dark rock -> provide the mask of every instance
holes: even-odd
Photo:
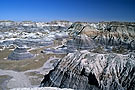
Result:
[[[54,87],[67,88],[71,88],[77,90],[100,90],[98,89],[105,90],[135,90],[135,53],[130,53],[126,55],[119,54],[119,55],[111,53],[109,54],[101,54],[93,53],[86,51],[80,51],[82,52],[77,52],[70,54],[72,53],[69,54],[61,60],[58,63],[54,69],[49,72],[49,74],[45,75],[44,79],[41,83],[42,88],[43,87],[47,87],[49,86]]]
[[[82,50],[92,49],[96,47],[95,43],[91,38],[84,34],[80,34],[82,35],[78,35],[71,40],[67,41],[67,43],[66,44],[68,49],[73,50],[73,49]]]

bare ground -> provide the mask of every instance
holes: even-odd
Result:
[[[59,54],[61,55],[55,54],[46,54],[48,55],[40,53],[42,49],[48,48],[48,47],[41,47],[43,48],[39,48],[30,50],[31,53],[36,54],[36,57],[30,59],[15,61],[17,60],[7,60],[8,55],[13,51],[8,48],[4,49],[6,50],[0,51],[0,82],[1,80],[0,84],[0,88],[6,88],[1,90],[7,90],[13,88],[28,87],[32,87],[39,86],[40,83],[43,78],[44,74],[48,73],[48,69],[49,71],[52,67],[50,66],[53,65],[48,63],[52,63],[52,60],[47,60],[51,57],[60,58],[62,58],[66,55],[64,54]],[[56,44],[52,46],[48,46],[50,47],[49,48],[52,47],[53,47],[58,45],[57,41]]]

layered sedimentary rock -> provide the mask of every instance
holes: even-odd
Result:
[[[52,70],[46,75],[41,83],[41,86],[46,87],[51,86],[49,87],[70,88],[77,90],[135,90],[135,51],[134,53],[135,47],[135,25],[130,23],[117,23],[119,24],[111,23],[106,23],[92,24],[92,25],[88,23],[75,23],[68,28],[68,30],[70,33],[71,39],[66,42],[65,46],[71,53],[70,53],[65,57],[56,63],[54,69]],[[123,54],[113,53],[112,51],[116,49],[116,47],[118,51],[130,50],[130,51]],[[109,46],[111,48],[111,52],[107,52],[103,53],[107,48],[107,51]],[[104,47],[102,48],[100,53],[98,47],[99,46]],[[97,53],[93,53],[95,49],[99,52]],[[123,49],[122,49],[118,47],[123,47]]]
[[[74,37],[72,38],[74,39],[69,40],[66,42],[67,48],[71,50],[71,49],[74,50],[72,49],[83,50],[92,49],[96,47],[95,44],[94,40],[91,39],[91,38],[84,34],[79,34],[81,35],[78,35]]]
[[[17,47],[8,57],[9,60],[21,60],[30,58],[34,57],[34,55],[27,51],[27,49],[23,47]]]
[[[80,34],[82,35],[79,35],[75,37],[72,39],[68,40],[62,45],[58,47],[54,48],[48,48],[40,52],[45,53],[47,54],[48,53],[62,54],[65,54],[72,53],[78,50],[91,50],[95,48],[96,48],[96,44],[95,44],[94,40],[91,39],[91,38],[84,34]]]
[[[116,26],[116,24],[112,22],[113,23],[105,23],[95,24],[96,28],[91,28],[93,27],[89,24],[74,23],[71,27],[68,28],[69,32],[70,30],[70,35],[72,36],[76,36],[80,34],[85,34],[90,37],[96,42],[102,44],[100,45],[113,46],[121,46],[127,49],[135,50],[135,25],[133,24],[134,25],[130,24],[118,23]],[[100,27],[102,26],[105,28],[98,28],[100,25]]]
[[[121,90],[135,90],[135,53],[130,53],[126,55],[109,53],[110,54],[104,54],[92,53],[85,50],[85,51],[76,52],[71,54],[71,53],[66,56],[66,57],[59,61],[54,69],[49,72],[49,74],[45,75],[44,79],[41,83],[41,86],[46,87],[51,86],[51,87],[70,88],[78,90]]]

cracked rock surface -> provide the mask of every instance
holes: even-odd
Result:
[[[41,82],[41,86],[44,87],[50,87],[71,88],[77,90],[101,90],[99,89],[108,90],[135,90],[135,53],[130,53],[126,55],[110,53],[106,54],[93,53],[89,52],[86,50],[82,50],[82,51],[68,54],[67,56],[60,60],[54,69],[49,72],[49,74],[45,75],[43,81]]]

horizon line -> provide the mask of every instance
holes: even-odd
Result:
[[[69,20],[61,19],[47,20],[42,20],[44,21],[40,20],[13,20],[9,19],[11,20],[7,19],[0,19],[0,21],[8,21],[21,22],[27,21],[36,22],[46,22],[59,21],[63,21],[76,22],[135,22],[135,20],[131,21],[125,20],[105,20],[91,21],[87,21],[83,20],[85,21],[81,20]]]

